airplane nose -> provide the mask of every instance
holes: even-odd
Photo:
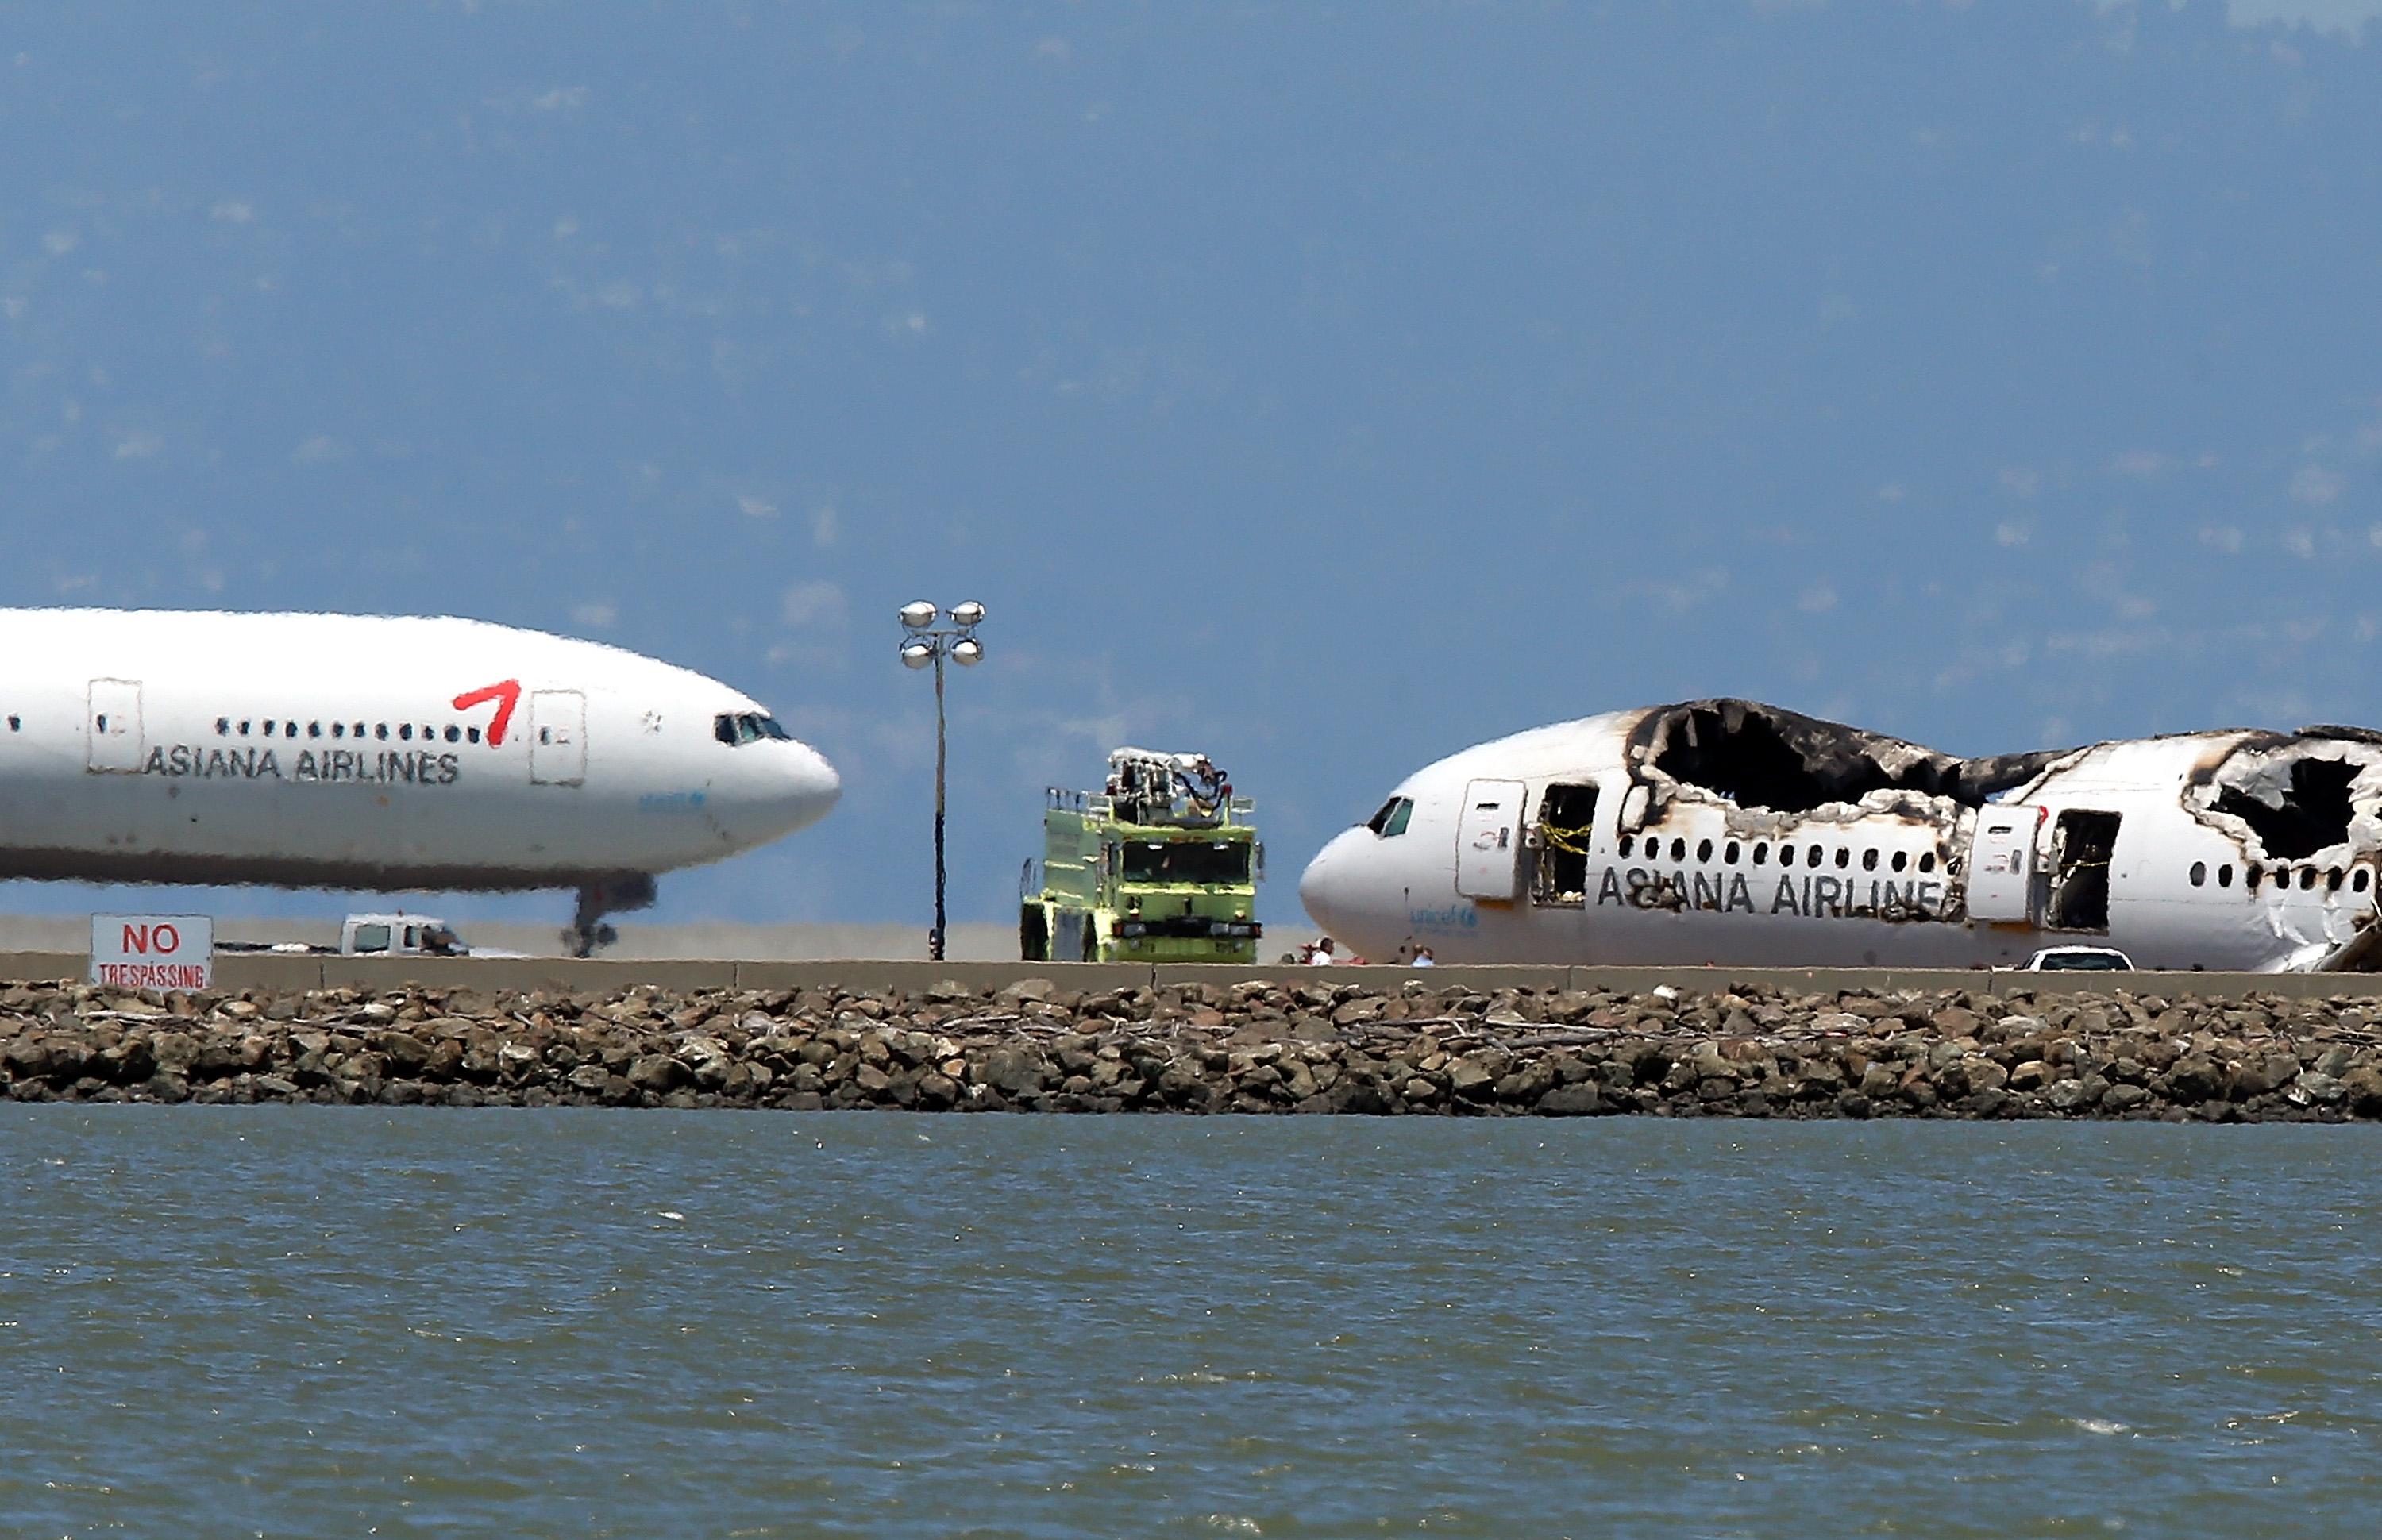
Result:
[[[1353,908],[1353,886],[1359,862],[1356,846],[1360,840],[1370,837],[1367,831],[1352,828],[1331,840],[1308,865],[1299,880],[1299,898],[1307,915],[1328,934],[1338,935],[1344,930]]]
[[[841,777],[825,757],[806,745],[797,742],[786,745],[790,750],[783,773],[784,799],[793,821],[789,828],[801,828],[822,818],[835,806],[841,796]]]

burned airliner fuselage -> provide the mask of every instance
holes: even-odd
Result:
[[[2048,944],[2106,940],[2150,967],[2273,970],[2364,966],[2376,913],[2377,857],[2382,857],[2382,735],[2347,728],[2216,731],[1971,760],[1749,701],[1713,698],[1538,728],[1462,752],[1410,776],[1374,819],[1331,842],[1302,880],[1302,897],[1317,923],[1369,955],[1388,959],[1428,946],[1439,960],[1939,965],[2016,962]]]

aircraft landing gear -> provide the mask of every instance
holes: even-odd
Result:
[[[573,922],[561,935],[573,958],[590,958],[599,947],[609,946],[619,938],[616,927],[601,922],[607,914],[647,908],[654,903],[657,893],[655,879],[649,874],[634,874],[585,885],[579,889]]]

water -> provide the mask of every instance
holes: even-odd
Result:
[[[0,1532],[12,1535],[1615,1534],[2370,1533],[2382,1483],[2374,1428],[2382,1418],[2382,1136],[2367,1128],[964,1118],[853,1115],[0,1106]]]

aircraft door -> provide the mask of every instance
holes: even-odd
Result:
[[[2029,923],[2033,920],[2037,832],[2046,813],[2042,807],[1987,804],[1976,813],[1968,874],[1967,914],[1974,921]]]
[[[579,785],[585,779],[587,749],[585,739],[585,700],[581,691],[542,690],[530,694],[530,778],[534,784]]]
[[[141,685],[139,681],[104,678],[89,681],[87,719],[88,767],[92,772],[137,772],[142,764],[143,746]]]
[[[1456,890],[1462,896],[1489,901],[1512,902],[1517,892],[1521,840],[1520,822],[1526,788],[1519,781],[1480,779],[1467,784],[1458,827]]]

